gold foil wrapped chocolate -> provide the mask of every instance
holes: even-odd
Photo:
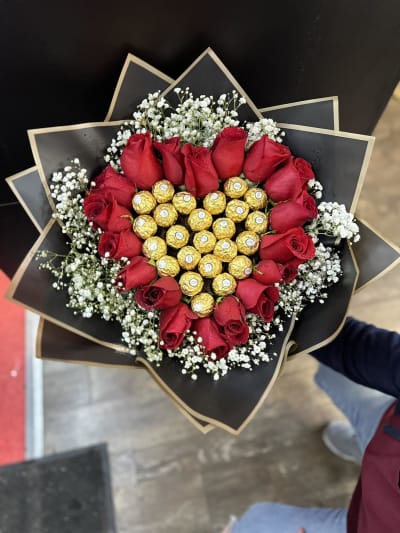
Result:
[[[132,206],[135,212],[139,214],[149,214],[157,206],[157,202],[154,196],[148,191],[139,191],[133,196],[132,201]]]
[[[193,210],[189,215],[188,219],[188,223],[190,227],[193,231],[200,231],[208,229],[211,225],[213,221],[212,217],[210,213],[204,209],[199,208]]]
[[[236,227],[234,221],[229,218],[219,218],[214,221],[212,226],[213,232],[217,239],[231,238],[235,235],[236,231]]]
[[[189,239],[189,232],[184,226],[180,225],[172,225],[167,231],[166,235],[166,239],[167,245],[175,249],[179,249],[186,245]]]
[[[237,254],[238,249],[236,243],[229,239],[220,239],[216,244],[213,252],[215,256],[224,262],[230,262]]]
[[[221,273],[215,277],[212,283],[212,288],[214,292],[217,296],[225,296],[234,293],[236,289],[237,285],[235,278],[231,274],[227,273]]]
[[[219,258],[212,254],[205,254],[200,260],[198,266],[198,270],[201,275],[205,278],[213,278],[222,272],[222,263]]]
[[[212,252],[215,246],[216,242],[216,238],[214,234],[209,231],[206,230],[195,233],[193,239],[193,244],[196,249],[202,254],[204,254]]]
[[[142,250],[144,255],[148,258],[154,260],[158,260],[163,256],[167,254],[167,246],[165,241],[161,238],[157,236],[152,236],[145,240],[143,244]]]
[[[226,195],[231,198],[236,199],[243,197],[248,189],[248,186],[245,180],[239,177],[232,177],[225,181],[224,186],[224,191]]]
[[[158,227],[154,219],[149,215],[140,215],[133,221],[133,230],[136,235],[140,238],[144,240],[156,234]]]
[[[255,232],[249,231],[243,231],[237,236],[236,241],[237,246],[239,253],[248,256],[252,255],[258,250],[259,244],[259,236]]]
[[[160,180],[153,185],[152,190],[153,195],[158,203],[165,203],[171,201],[175,193],[174,187],[170,181],[166,180]]]
[[[196,208],[196,200],[194,196],[190,193],[186,191],[182,191],[177,193],[173,196],[172,201],[173,205],[178,212],[182,214],[187,215]]]
[[[177,259],[179,264],[182,269],[187,270],[194,270],[199,262],[201,257],[201,253],[192,246],[185,246],[179,250],[177,254]]]
[[[210,315],[213,311],[215,303],[214,299],[211,294],[203,292],[196,295],[191,299],[191,307],[192,311],[200,317],[205,317]]]
[[[258,234],[262,234],[267,231],[268,223],[268,216],[264,213],[260,211],[254,211],[249,214],[245,222],[245,226],[247,230],[252,231]]]
[[[163,227],[169,227],[173,225],[176,221],[178,217],[178,213],[173,205],[169,203],[164,203],[157,206],[154,211],[153,216],[158,226]]]
[[[203,204],[204,208],[212,215],[217,215],[223,213],[225,209],[226,205],[226,197],[224,193],[220,191],[215,191],[206,195],[203,200]]]
[[[176,258],[168,255],[163,255],[156,263],[156,265],[159,276],[167,276],[176,277],[180,271],[180,267],[178,262]]]
[[[241,200],[232,200],[227,203],[225,212],[226,216],[232,220],[236,223],[243,222],[241,221],[245,220],[249,212],[249,205],[245,202]]]
[[[231,275],[236,279],[240,280],[249,277],[252,273],[253,269],[252,268],[253,265],[251,260],[249,257],[242,255],[237,255],[228,265],[228,270]]]
[[[267,195],[263,189],[254,187],[248,190],[245,195],[245,201],[247,202],[251,209],[257,210],[265,208],[267,204]]]
[[[180,276],[179,283],[182,293],[187,296],[194,296],[202,291],[204,283],[203,279],[199,273],[193,272],[185,272]]]

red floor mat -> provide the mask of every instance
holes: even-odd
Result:
[[[24,312],[22,308],[5,299],[4,295],[10,282],[7,276],[0,270],[0,465],[21,461],[25,459],[25,397],[24,388],[25,380],[24,329]]]

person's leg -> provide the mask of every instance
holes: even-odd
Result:
[[[394,398],[372,389],[355,383],[339,373],[320,363],[315,378],[316,383],[328,394],[335,404],[346,416],[354,429],[361,452],[364,453],[365,449],[373,436],[380,421],[384,413],[394,400]]]
[[[307,533],[346,533],[346,517],[347,513],[345,509],[311,508],[306,508],[298,507],[276,503],[257,503],[249,508],[247,512],[236,522],[232,526],[231,533],[296,533],[300,528],[304,528]]]

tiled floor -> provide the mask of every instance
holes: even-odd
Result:
[[[325,395],[317,389],[312,380],[315,364],[310,357],[302,357],[290,362],[262,409],[239,437],[233,437],[217,429],[204,437],[183,417],[150,377],[145,372],[45,362],[45,448],[48,453],[105,441],[109,444],[117,519],[120,533],[212,533],[220,530],[230,514],[241,514],[253,501],[272,500],[302,505],[341,506],[348,502],[358,474],[358,468],[334,457],[324,447],[320,438],[321,427],[339,414]],[[377,141],[359,207],[359,214],[399,245],[400,175],[400,102],[393,97],[376,131]],[[400,330],[400,267],[356,295],[350,313],[360,318],[390,328]]]

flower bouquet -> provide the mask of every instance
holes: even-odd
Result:
[[[18,270],[8,295],[42,316],[37,349],[42,357],[146,368],[190,419],[204,432],[217,425],[237,434],[248,423],[274,383],[288,354],[305,352],[327,343],[339,332],[359,276],[354,251],[362,260],[361,276],[364,285],[398,260],[398,251],[363,223],[355,222],[354,213],[374,139],[338,131],[337,100],[332,98],[258,110],[214,53],[207,49],[175,82],[133,56],[128,56],[105,122],[29,131],[36,167],[8,180],[42,234]],[[369,243],[382,249],[379,261],[370,261]],[[310,121],[305,124],[277,124],[274,115],[281,122]]]

